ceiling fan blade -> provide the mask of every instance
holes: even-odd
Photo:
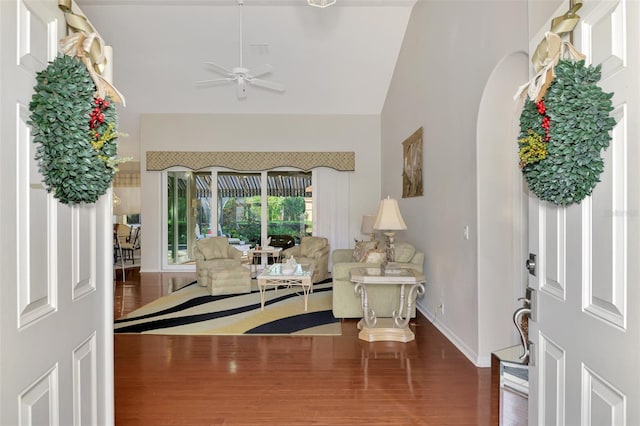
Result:
[[[283,84],[260,79],[253,78],[251,79],[247,79],[247,80],[250,84],[268,89],[276,91],[283,92],[285,91],[285,87]]]
[[[213,85],[222,84],[234,81],[236,79],[235,78],[229,78],[213,79],[197,81],[195,82],[196,84],[205,85]]]
[[[264,64],[250,70],[247,75],[251,78],[255,78],[258,77],[263,76],[272,72],[274,68],[270,65],[268,64]]]
[[[197,81],[196,84],[218,84],[225,83],[229,81],[237,81],[236,90],[238,99],[243,99],[247,97],[247,83],[267,89],[280,92],[286,91],[284,85],[279,83],[260,79],[258,77],[271,73],[274,68],[268,64],[263,64],[251,70],[246,69],[243,65],[243,53],[242,49],[243,45],[242,16],[242,7],[245,0],[236,0],[239,6],[239,45],[240,49],[239,56],[239,66],[229,69],[212,62],[205,62],[205,64],[211,67],[213,71],[225,77],[220,79]]]
[[[233,71],[221,66],[211,62],[205,62],[205,64],[209,65],[213,70],[214,71],[222,75],[224,75],[228,77],[232,77],[235,75]]]

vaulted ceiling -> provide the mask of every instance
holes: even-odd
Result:
[[[308,6],[306,0],[245,0],[243,8],[243,65],[250,69],[266,63],[273,66],[273,72],[260,78],[285,84],[286,91],[282,93],[250,86],[245,100],[237,98],[235,84],[213,85],[197,85],[196,81],[221,77],[204,63],[213,62],[230,69],[239,65],[240,9],[236,0],[77,0],[78,4],[108,44],[114,48],[114,84],[126,96],[126,108],[119,108],[120,131],[128,134],[132,142],[137,143],[140,113],[319,114],[377,114],[381,112],[405,32],[412,7],[416,0],[338,0],[335,5],[323,9]]]

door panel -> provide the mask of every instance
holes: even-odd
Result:
[[[538,276],[529,275],[529,285],[537,292],[528,331],[533,343],[530,377],[529,423],[533,425],[640,425],[640,411],[635,401],[640,401],[640,363],[637,358],[640,347],[640,317],[636,306],[640,296],[640,174],[636,165],[640,163],[640,151],[636,142],[640,135],[638,122],[627,118],[638,116],[640,108],[640,73],[638,48],[628,40],[638,40],[639,4],[634,1],[585,1],[579,12],[581,19],[574,33],[574,45],[587,56],[587,63],[602,64],[602,77],[599,84],[605,92],[614,92],[612,116],[617,120],[609,148],[604,152],[605,170],[592,195],[577,205],[559,207],[540,201],[531,194],[529,201],[529,249],[539,260]],[[533,52],[547,26],[529,41]],[[553,16],[565,14],[568,5],[564,5]]]
[[[623,394],[609,383],[597,375],[587,367],[583,367],[583,374],[582,374],[584,386],[583,399],[582,403],[584,424],[597,425],[616,425],[625,424],[625,398]]]
[[[564,210],[556,207],[548,206],[543,212],[543,218],[546,230],[542,239],[544,258],[540,268],[540,274],[545,278],[540,284],[540,290],[546,292],[560,300],[564,300],[565,296],[566,272],[565,274],[566,256],[566,215]]]
[[[90,337],[73,350],[73,379],[74,383],[73,388],[73,419],[75,425],[94,425],[98,424],[98,403],[97,399],[98,395],[97,382],[97,346],[95,332]]]
[[[3,238],[0,259],[0,269],[3,274],[0,306],[0,425],[105,425],[113,423],[112,270],[111,197],[110,192],[93,205],[65,206],[44,189],[35,156],[36,149],[29,124],[29,105],[35,84],[35,74],[55,58],[59,39],[65,35],[66,24],[56,0],[15,0],[0,2],[0,164],[0,177],[4,183],[0,188],[0,234]]]
[[[612,133],[612,140],[610,146],[604,154],[606,167],[601,177],[601,182],[591,198],[585,202],[584,215],[585,224],[591,228],[585,233],[584,250],[585,262],[592,266],[585,271],[584,283],[585,299],[584,310],[598,319],[605,321],[624,329],[626,301],[627,278],[626,274],[627,248],[627,227],[628,217],[625,213],[627,201],[627,162],[626,119],[623,107],[619,107],[611,114],[616,118],[617,124]],[[597,213],[596,219],[590,216]]]
[[[616,72],[626,68],[628,34],[625,31],[625,24],[627,17],[626,2],[616,1],[599,1],[598,5],[582,23],[582,42],[581,51],[587,55],[590,63],[602,65],[602,80],[606,80]]]
[[[72,296],[74,300],[79,298],[96,290],[96,236],[98,232],[96,228],[96,213],[95,209],[87,208],[74,208],[72,212],[72,253],[71,259],[73,260],[72,271],[72,282],[75,283]]]
[[[559,425],[564,424],[564,401],[566,393],[565,355],[565,351],[545,336],[541,334],[540,343],[540,347],[542,355],[540,359],[540,375],[542,388],[545,389],[545,398],[542,402],[544,415],[544,425]]]
[[[27,212],[37,212],[39,214],[17,215],[14,231],[17,231],[16,250],[18,257],[16,284],[19,309],[18,327],[22,328],[45,318],[58,308],[57,293],[57,279],[50,269],[52,264],[45,260],[55,257],[55,225],[55,208],[51,197],[47,194],[39,180],[37,173],[37,166],[34,159],[35,149],[32,145],[30,128],[27,123],[29,113],[26,105],[18,103],[17,110],[18,119],[16,128],[17,142],[16,182],[18,211]],[[31,259],[45,259],[44,266],[42,261],[35,262]]]
[[[58,424],[59,414],[59,400],[58,369],[56,365],[39,378],[23,392],[19,396],[20,425],[51,425]]]

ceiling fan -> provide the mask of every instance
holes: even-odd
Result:
[[[213,84],[224,84],[230,82],[236,82],[236,88],[237,96],[240,100],[247,97],[247,84],[279,92],[284,92],[285,88],[283,84],[258,78],[272,72],[273,68],[270,64],[264,64],[250,70],[243,66],[243,32],[242,28],[243,18],[243,9],[244,0],[237,0],[239,7],[239,58],[240,66],[229,69],[212,62],[205,62],[213,71],[223,76],[222,78],[198,81],[195,83],[204,85]]]

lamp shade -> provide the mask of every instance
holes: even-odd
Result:
[[[398,205],[397,200],[389,198],[381,200],[375,222],[373,228],[377,230],[406,230],[407,227],[401,215]]]
[[[367,234],[367,235],[375,233],[374,225],[376,217],[377,216],[371,215],[364,215],[362,219],[361,232],[363,234]]]
[[[307,0],[309,5],[317,7],[324,8],[332,5],[336,3],[336,0]]]

